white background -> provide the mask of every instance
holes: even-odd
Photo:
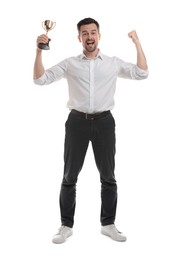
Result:
[[[34,3],[22,0],[6,1],[1,8],[0,72],[1,78],[0,93],[0,231],[1,259],[27,259],[120,259],[138,259],[142,260],[167,259],[182,260],[181,246],[182,242],[181,180],[182,168],[181,162],[182,150],[182,115],[181,52],[182,41],[181,32],[181,15],[180,0],[161,0],[157,1],[131,0],[124,1],[116,0],[102,2],[97,0],[88,1],[78,0],[57,1],[39,0]],[[45,87],[35,86],[32,79],[37,36],[44,32],[41,26],[41,21],[49,19],[57,22],[56,27],[48,34],[52,40],[50,44],[51,50],[43,53],[44,64],[46,69],[67,57],[80,54],[83,48],[77,39],[76,23],[86,17],[92,17],[99,21],[102,35],[100,46],[102,52],[111,56],[117,56],[127,61],[136,62],[135,46],[127,35],[129,31],[136,29],[147,57],[150,73],[149,79],[142,81],[134,81],[118,79],[115,99],[116,103],[113,113],[115,117],[117,130],[116,176],[118,181],[119,197],[116,223],[117,227],[127,235],[128,239],[126,243],[115,242],[100,234],[100,182],[90,145],[77,187],[77,203],[75,219],[74,234],[64,245],[52,245],[52,237],[60,226],[59,206],[58,201],[63,169],[64,124],[69,111],[66,107],[68,97],[66,81],[60,81]]]

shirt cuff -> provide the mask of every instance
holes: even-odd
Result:
[[[44,85],[46,81],[46,77],[45,72],[42,76],[37,79],[34,79],[34,83],[37,85]]]
[[[147,78],[149,74],[148,68],[147,70],[142,69],[136,65],[136,72],[139,77],[143,78]]]

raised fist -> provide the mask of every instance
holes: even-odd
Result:
[[[139,39],[135,30],[134,30],[130,32],[129,31],[128,35],[132,40],[134,43],[140,42],[139,41]]]

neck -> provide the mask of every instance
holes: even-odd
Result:
[[[87,52],[85,49],[83,52],[88,59],[94,59],[97,55],[99,51],[99,49],[97,49],[93,52]]]

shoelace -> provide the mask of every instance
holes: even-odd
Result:
[[[63,234],[64,235],[67,231],[67,227],[63,226],[61,226],[61,228],[59,230],[59,234]]]
[[[113,229],[119,233],[122,234],[122,232],[121,232],[116,228],[114,224],[112,225],[112,229]]]

